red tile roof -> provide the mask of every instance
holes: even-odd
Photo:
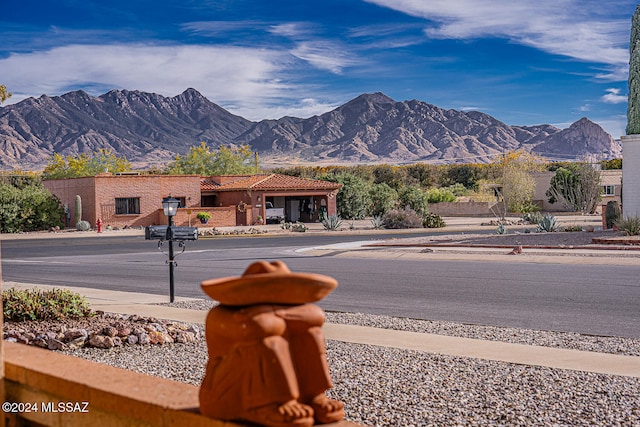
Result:
[[[326,181],[302,178],[277,174],[259,174],[255,175],[238,176],[237,179],[231,181],[224,184],[218,184],[213,177],[201,179],[201,190],[206,191],[234,191],[251,189],[252,190],[261,190],[265,191],[274,190],[333,190],[341,188],[341,184]]]

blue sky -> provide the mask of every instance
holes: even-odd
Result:
[[[308,117],[331,110],[362,93],[382,92],[399,101],[417,99],[445,108],[483,111],[510,125],[552,124],[564,129],[585,115],[617,138],[625,133],[626,119],[629,33],[637,2],[624,0],[359,0],[117,0],[103,1],[75,0],[4,1],[0,18],[0,80],[14,95],[7,103],[45,94],[53,97],[80,88],[95,96],[113,89],[143,90],[173,97],[190,87],[232,112],[254,121],[285,116]]]

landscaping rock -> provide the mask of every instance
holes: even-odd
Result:
[[[125,315],[97,312],[95,316],[87,318],[56,320],[15,322],[9,321],[4,323],[3,338],[8,341],[37,346],[54,350],[62,350],[92,347],[103,349],[107,349],[115,347],[137,345],[164,345],[176,342],[181,343],[193,343],[203,340],[201,329],[197,325],[185,324],[173,321],[167,321],[154,318],[145,318],[138,315]]]

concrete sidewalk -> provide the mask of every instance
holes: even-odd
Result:
[[[640,357],[627,356],[508,343],[384,329],[368,327],[327,323],[324,327],[325,337],[330,340],[414,350],[454,356],[484,359],[518,364],[584,371],[604,374],[640,377]],[[68,289],[85,296],[93,309],[112,313],[131,314],[183,322],[203,324],[207,311],[183,309],[155,304],[168,302],[168,297],[148,294],[68,287]],[[3,282],[3,289],[14,287],[20,289],[39,287],[44,290],[54,286],[24,284],[13,282]],[[176,301],[185,301],[191,299],[177,297]]]

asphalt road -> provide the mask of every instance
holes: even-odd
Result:
[[[176,280],[176,296],[204,297],[199,287],[200,281],[210,278],[239,275],[255,259],[282,259],[292,270],[329,274],[339,281],[340,287],[320,303],[326,310],[357,312],[494,326],[538,329],[640,338],[640,289],[637,266],[625,266],[519,263],[505,264],[487,261],[458,261],[371,259],[305,256],[295,249],[347,240],[367,240],[368,236],[308,236],[300,237],[219,238],[188,243],[186,252],[177,257]],[[29,240],[6,240],[2,242],[2,273],[6,281],[101,288],[168,295],[168,269],[165,256],[157,251],[155,242],[136,237]]]

